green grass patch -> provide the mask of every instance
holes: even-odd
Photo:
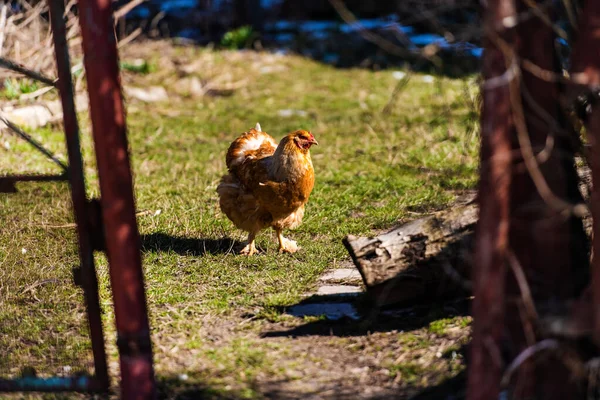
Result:
[[[447,318],[441,319],[434,321],[429,324],[428,331],[437,335],[442,336],[446,334],[448,328],[456,327],[460,328],[464,328],[470,325],[472,318],[470,317],[456,317],[452,318]]]
[[[15,78],[4,79],[3,88],[4,89],[0,92],[0,96],[8,100],[13,100],[18,99],[21,95],[34,92],[40,88],[39,83],[31,79]]]
[[[394,365],[389,368],[391,377],[401,376],[400,377],[404,383],[413,383],[417,382],[426,371],[423,367],[417,364],[413,363],[403,363]]]
[[[421,349],[426,348],[430,346],[430,342],[426,336],[422,335],[418,335],[411,333],[402,333],[398,335],[399,342],[404,346],[411,349]]]
[[[124,71],[145,75],[156,71],[156,65],[147,61],[143,59],[137,59],[133,61],[120,61],[120,68]]]
[[[225,48],[233,50],[237,49],[241,49],[248,46],[255,34],[251,26],[246,25],[230,31],[225,33],[221,40],[221,46]]]
[[[239,339],[211,353],[206,351],[213,346],[194,334],[206,318],[227,319],[246,313],[276,321],[281,308],[292,305],[316,287],[317,278],[326,268],[349,258],[341,241],[347,234],[366,235],[450,205],[458,191],[475,187],[477,166],[477,119],[463,93],[472,82],[439,77],[440,85],[432,85],[415,75],[397,97],[389,113],[382,113],[396,84],[391,71],[339,70],[299,57],[184,48],[174,50],[170,56],[188,64],[199,58],[208,69],[248,83],[231,96],[194,98],[173,96],[168,104],[150,104],[128,101],[128,137],[131,149],[137,208],[151,211],[138,219],[143,249],[143,262],[153,337],[157,344],[158,371],[186,369],[172,360],[179,352],[198,351],[197,357],[218,361],[224,366],[216,376],[229,376],[246,383],[247,396],[253,397],[252,382],[261,371],[278,371],[265,354],[264,344]],[[70,282],[70,268],[78,262],[73,228],[48,228],[72,223],[68,186],[60,183],[18,184],[19,194],[0,194],[0,345],[10,357],[10,364],[24,365],[56,353],[60,364],[71,349],[87,345],[80,292]],[[278,140],[290,131],[301,128],[311,130],[320,144],[311,149],[317,182],[307,206],[304,223],[295,231],[285,233],[303,248],[297,254],[278,255],[276,238],[270,230],[259,235],[257,244],[263,253],[249,258],[235,254],[232,249],[245,238],[219,210],[216,187],[225,170],[225,153],[232,140],[257,122]],[[0,173],[57,173],[56,167],[15,137],[2,133],[0,144]],[[134,72],[137,86],[161,84],[169,90],[179,77],[175,71],[163,70],[161,64],[134,66],[122,62],[121,68]],[[88,115],[81,113],[83,155],[89,196],[99,196]],[[112,302],[106,258],[99,254],[97,264],[107,337],[114,337]],[[44,128],[30,133],[62,159],[67,159],[63,137],[59,128]],[[414,380],[419,367],[399,364],[393,372]],[[436,321],[429,326],[432,332],[441,334],[449,323]],[[109,346],[109,355],[116,357],[115,345]],[[266,74],[263,66],[279,66]],[[174,343],[176,333],[189,332]],[[60,340],[42,339],[44,334]],[[409,345],[420,346],[420,338]],[[290,114],[282,110],[304,111]],[[211,372],[201,376],[211,379]]]

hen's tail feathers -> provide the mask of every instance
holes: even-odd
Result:
[[[259,129],[261,125],[257,124],[257,128],[251,129],[240,136],[230,145],[226,158],[226,165],[230,171],[243,163],[248,159],[260,159],[271,155],[275,152],[277,145],[274,139],[268,134]]]
[[[257,122],[254,129],[259,132],[262,132],[261,125]]]

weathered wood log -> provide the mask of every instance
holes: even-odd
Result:
[[[349,235],[343,241],[362,277],[368,294],[377,306],[432,300],[469,294],[470,290],[468,282],[470,245],[475,224],[478,218],[478,210],[472,194],[467,201],[452,208],[405,224],[375,237],[357,237]]]
[[[476,194],[470,193],[451,208],[405,224],[374,237],[357,237],[349,234],[343,241],[363,279],[368,295],[377,306],[395,305],[431,301],[453,297],[470,295],[470,278],[471,274],[470,253],[474,229],[478,216],[478,210],[474,200]],[[579,160],[577,170],[579,182],[579,189],[586,201],[589,199],[591,180],[589,168]],[[588,237],[591,232],[591,219],[588,215],[583,222]]]

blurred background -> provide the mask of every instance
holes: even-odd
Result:
[[[294,52],[337,67],[349,67],[358,66],[378,69],[426,58],[416,66],[420,71],[436,65],[429,59],[435,54],[439,59],[437,66],[444,65],[446,72],[454,75],[472,71],[478,67],[478,60],[481,55],[479,11],[478,2],[473,0],[385,1],[350,1],[310,0],[300,2],[289,0],[149,0],[135,6],[119,24],[118,33],[123,38],[140,27],[145,35],[152,38],[177,37],[186,42],[203,45],[214,44],[232,49],[249,48],[268,48],[283,52]],[[115,3],[116,8],[139,2],[121,0]]]

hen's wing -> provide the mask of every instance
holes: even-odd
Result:
[[[230,144],[226,157],[226,164],[230,173],[223,177],[217,189],[220,199],[220,207],[236,226],[247,231],[257,231],[266,227],[272,220],[271,214],[261,206],[260,202],[255,195],[255,190],[261,181],[268,180],[268,165],[271,160],[271,156],[276,150],[275,140],[269,135],[261,130],[258,124],[256,128],[244,133]]]
[[[252,129],[238,137],[230,146],[226,158],[226,163],[231,175],[238,179],[241,185],[256,196],[268,199],[273,199],[278,195],[280,183],[271,181],[269,174],[269,165],[273,160],[271,156],[274,154],[277,146],[274,139],[267,133],[257,129]],[[260,125],[256,125],[260,130]],[[261,203],[260,199],[256,199]]]
[[[275,152],[277,145],[274,139],[268,134],[259,129],[261,125],[257,124],[257,129],[253,128],[243,134],[230,144],[226,157],[226,165],[230,172],[235,173],[245,162],[252,160],[259,160],[272,155]]]

